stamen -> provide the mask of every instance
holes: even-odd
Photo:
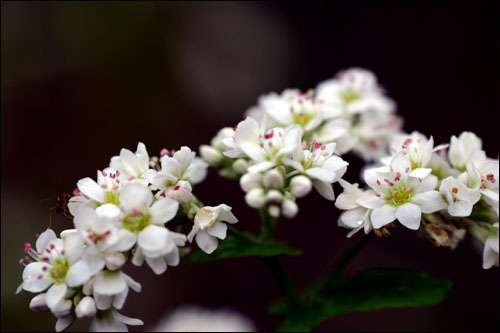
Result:
[[[133,210],[133,214],[136,216],[139,216],[140,215],[140,211],[139,210],[134,208]]]
[[[176,185],[178,186],[175,186],[174,190],[179,190],[180,189],[180,185]]]
[[[107,189],[108,188],[107,184],[102,184],[101,187],[103,189]]]
[[[160,153],[160,156],[168,155],[169,153],[169,151],[167,149],[163,148]]]
[[[389,179],[384,179],[384,180],[389,186],[393,187],[394,186],[394,182],[393,184]]]
[[[379,193],[374,194],[378,197],[381,197],[381,194]]]
[[[454,194],[458,193],[458,189],[459,188],[456,187],[452,188],[452,193],[456,193]]]
[[[101,173],[103,177],[106,177],[107,175],[108,174],[104,171],[101,172]]]
[[[381,185],[380,181],[378,179],[377,181],[377,185]]]
[[[412,188],[410,187],[406,189],[407,194],[408,193],[411,193],[412,192]]]

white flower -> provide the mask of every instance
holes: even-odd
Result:
[[[132,326],[139,326],[144,325],[142,321],[138,319],[127,317],[119,313],[114,309],[110,309],[105,311],[99,311],[92,321],[90,327],[90,332],[128,332],[127,325]]]
[[[199,183],[205,179],[207,172],[208,164],[199,158],[195,158],[195,154],[189,147],[183,146],[180,150],[174,153],[172,157],[166,155],[162,157],[161,166],[161,171],[157,172],[152,181],[154,187],[160,191],[155,196],[165,196],[177,200],[181,203],[189,202],[192,198],[191,191],[191,185]],[[180,189],[183,193],[177,193]]]
[[[448,177],[442,181],[440,187],[439,191],[444,197],[448,203],[448,212],[451,216],[460,217],[465,217],[470,215],[472,211],[473,205],[479,201],[481,194],[477,191],[470,189],[456,179],[452,177]]]
[[[211,146],[207,145],[201,145],[199,149],[200,155],[203,159],[205,161],[210,165],[215,166],[217,166],[224,156],[223,156],[222,152],[215,148]]]
[[[432,172],[432,168],[426,168],[431,161],[433,153],[440,150],[444,149],[449,145],[445,144],[434,147],[434,141],[432,135],[428,141],[425,136],[416,131],[409,135],[405,134],[396,135],[392,140],[390,147],[391,152],[394,154],[401,152],[408,158],[411,164],[411,171],[410,176],[423,178]],[[381,160],[385,164],[389,164],[391,157],[389,157]]]
[[[488,269],[494,266],[499,266],[499,224],[497,221],[491,228],[487,238],[484,246],[483,257],[483,268]]]
[[[129,150],[124,148],[120,150],[120,155],[112,157],[110,163],[110,168],[118,170],[123,174],[123,178],[129,181],[136,181],[146,185],[150,183],[156,172],[155,170],[149,168],[149,156],[145,146],[142,142],[139,142],[135,154]]]
[[[311,145],[310,149],[295,149],[292,159],[288,158],[283,158],[283,164],[293,167],[313,180],[313,184],[317,191],[325,198],[329,200],[334,200],[335,198],[331,184],[339,180],[346,172],[348,163],[343,160],[339,157],[333,154],[335,149],[335,143],[331,143],[326,145],[313,141]]]
[[[499,176],[499,160],[487,159],[485,152],[481,150],[474,150],[469,156],[466,165],[466,171],[459,176],[459,180],[463,182],[470,188],[474,190],[478,189],[484,199],[495,211],[499,215],[499,182],[498,184]]]
[[[84,284],[92,275],[86,261],[80,260],[84,249],[84,244],[83,240],[77,232],[67,236],[64,240],[57,238],[53,230],[48,229],[38,237],[36,244],[36,251],[30,248],[29,242],[26,250],[36,261],[28,264],[23,271],[23,279],[22,288],[27,291],[35,293],[41,292],[49,288],[46,293],[45,300],[48,307],[52,310],[63,300],[68,288],[80,286]]]
[[[286,89],[280,96],[274,92],[260,97],[259,102],[258,109],[270,118],[272,122],[281,127],[285,127],[296,124],[301,126],[305,132],[313,130],[319,126],[324,121],[340,114],[342,112],[337,108],[329,106],[324,100],[318,100],[314,98],[312,90],[305,94],[296,89]]]
[[[214,207],[206,206],[197,211],[194,221],[194,225],[190,233],[188,234],[187,238],[191,243],[196,234],[195,240],[198,246],[205,252],[209,254],[213,252],[218,247],[218,239],[225,239],[227,230],[227,225],[221,222],[226,222],[232,224],[238,222],[237,218],[231,213],[231,207],[224,204]]]
[[[161,319],[153,331],[158,332],[255,332],[255,327],[249,319],[238,313],[231,310],[210,310],[193,306],[184,306],[174,311],[170,314]]]
[[[276,127],[265,132],[265,120],[260,125],[254,118],[248,117],[238,124],[234,137],[235,143],[234,149],[224,152],[225,155],[232,158],[247,156],[258,164],[248,167],[248,172],[259,172],[264,171],[280,164],[281,159],[289,155],[300,146],[302,135],[301,127],[297,125],[292,126],[285,129]]]
[[[132,279],[131,277],[119,270],[113,271],[105,270],[99,272],[96,276],[87,282],[84,286],[83,291],[85,295],[92,295],[95,301],[95,305],[98,310],[105,310],[111,308],[121,309],[124,304],[130,288],[137,292],[141,292],[141,285]]]
[[[353,229],[347,236],[349,238],[363,228],[366,235],[372,228],[370,217],[372,210],[365,207],[359,204],[358,200],[367,196],[376,194],[372,191],[363,192],[358,188],[357,184],[353,185],[340,178],[339,183],[343,187],[344,191],[336,198],[335,206],[340,209],[345,210],[340,216],[338,220],[338,225],[346,228]]]
[[[141,266],[145,260],[151,268],[155,274],[159,275],[166,271],[168,266],[177,266],[180,260],[179,247],[185,246],[186,239],[186,235],[170,231],[168,233],[168,248],[164,249],[161,255],[157,256],[152,256],[144,253],[142,248],[137,248],[132,259],[132,263],[137,266]]]
[[[121,207],[124,215],[122,219],[122,228],[127,229],[131,236],[137,239],[137,251],[143,256],[150,267],[158,274],[157,262],[163,257],[173,251],[176,246],[170,234],[171,233],[163,224],[174,218],[177,212],[179,204],[178,202],[169,198],[160,198],[153,203],[153,196],[150,190],[143,185],[131,183],[125,186],[120,194]],[[137,259],[132,263],[139,264],[143,263]]]
[[[327,143],[336,142],[335,153],[339,155],[343,155],[352,149],[356,144],[356,140],[351,134],[352,127],[352,123],[351,119],[334,119],[327,122],[319,128],[313,136],[315,140],[320,142]]]
[[[382,172],[385,168],[379,169],[369,169],[365,171],[364,178],[368,185],[375,191],[376,195],[365,198],[360,204],[366,207],[374,210],[370,215],[373,227],[377,229],[392,222],[396,219],[407,228],[415,230],[419,229],[421,218],[421,213],[432,213],[447,207],[439,192],[435,190],[438,181],[436,176],[428,175],[422,178],[410,176],[411,164],[403,152],[398,152],[392,159],[389,170]]]
[[[75,313],[78,319],[79,318],[89,318],[93,317],[96,313],[97,311],[94,299],[90,296],[86,296],[82,298],[78,304],[75,309]]]
[[[465,131],[460,134],[458,138],[453,135],[451,139],[449,151],[449,158],[453,166],[457,169],[461,171],[465,171],[466,167],[466,163],[471,153],[476,149],[481,150],[482,148],[482,140],[475,135],[474,133]]]
[[[323,100],[330,105],[335,107],[342,112],[346,112],[350,114],[355,114],[365,112],[369,110],[374,110],[391,111],[394,107],[394,102],[382,94],[382,89],[378,86],[376,77],[372,72],[359,68],[351,68],[337,73],[336,78],[319,83],[316,95],[318,100]]]

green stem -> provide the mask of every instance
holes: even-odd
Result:
[[[259,212],[261,220],[261,240],[273,239],[275,230],[276,229],[277,219],[269,215],[269,214],[266,210],[262,209]]]
[[[343,270],[357,253],[371,238],[373,238],[374,234],[372,231],[371,233],[362,235],[356,241],[349,249],[333,267],[330,272],[328,277],[324,283],[323,288],[328,288],[334,285]]]

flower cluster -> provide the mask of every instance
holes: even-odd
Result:
[[[205,180],[208,165],[200,159],[186,146],[177,151],[162,150],[160,158],[154,157],[150,159],[145,145],[139,142],[136,153],[123,148],[118,156],[111,157],[110,166],[97,172],[97,180],[86,178],[79,180],[73,197],[69,200],[68,208],[73,218],[74,229],[63,230],[59,239],[54,231],[49,229],[39,235],[34,249],[30,243],[25,243],[24,249],[27,255],[19,261],[25,266],[22,283],[18,289],[40,294],[31,299],[30,308],[36,311],[51,311],[58,319],[55,330],[60,331],[71,325],[75,318],[92,318],[91,331],[127,331],[127,325],[142,325],[142,321],[126,317],[118,312],[122,309],[130,289],[140,293],[142,286],[121,270],[129,259],[133,265],[142,266],[144,262],[157,274],[163,274],[169,266],[178,266],[180,259],[180,248],[196,236],[196,242],[203,251],[212,252],[217,246],[217,239],[225,239],[227,226],[223,222],[233,223],[238,222],[228,205],[213,207],[205,206],[192,194],[192,186]],[[194,221],[189,237],[166,226],[173,223],[179,224],[187,221]]]
[[[303,93],[296,89],[287,89],[280,94],[272,93],[260,97],[257,105],[247,111],[248,117],[237,125],[234,129],[223,127],[209,145],[200,146],[200,154],[210,165],[221,168],[220,174],[227,177],[239,179],[242,188],[246,193],[245,199],[248,205],[254,208],[267,210],[269,214],[275,217],[282,215],[288,218],[294,217],[299,210],[295,199],[307,195],[313,187],[327,200],[335,200],[332,184],[340,179],[346,171],[348,163],[338,156],[351,151],[369,160],[382,156],[393,136],[400,132],[401,121],[394,115],[395,103],[384,95],[372,72],[356,68],[340,72],[334,79],[320,83],[316,89]]]
[[[369,168],[364,171],[364,181],[370,186],[365,191],[342,180],[341,184],[345,191],[337,198],[335,206],[344,211],[339,218],[339,225],[353,230],[348,236],[362,229],[367,233],[372,229],[379,234],[388,234],[387,227],[394,224],[396,220],[408,229],[417,230],[423,223],[425,233],[434,244],[454,248],[464,236],[466,230],[484,243],[484,253],[483,268],[489,268],[498,264],[498,228],[499,194],[498,180],[499,164],[498,160],[487,158],[482,148],[482,141],[474,133],[464,132],[458,137],[452,136],[450,144],[434,146],[434,141],[417,132],[406,135],[402,134],[394,136],[390,146],[391,156],[381,158],[382,166]]]

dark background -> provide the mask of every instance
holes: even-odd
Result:
[[[499,67],[499,7],[496,2],[371,2],[291,3],[258,3],[2,2],[2,68],[1,135],[2,170],[1,229],[2,233],[1,330],[54,330],[55,318],[48,313],[35,313],[28,308],[32,293],[13,294],[21,281],[22,266],[17,263],[23,252],[22,245],[48,226],[48,209],[53,203],[38,204],[40,199],[73,189],[80,178],[96,175],[123,146],[135,151],[138,140],[144,142],[152,156],[163,148],[196,147],[209,141],[222,126],[234,126],[260,94],[295,87],[306,90],[344,68],[358,66],[373,70],[398,106],[407,131],[418,130],[435,138],[436,143],[448,142],[451,135],[470,130],[481,136],[488,156],[498,156]],[[390,309],[341,315],[322,324],[320,330],[369,331],[499,331],[498,269],[482,270],[482,249],[477,249],[469,238],[454,251],[435,247],[414,232],[398,226],[390,238],[372,241],[348,268],[352,271],[369,267],[402,267],[426,271],[455,282],[450,297],[440,305],[428,308]],[[280,293],[264,265],[255,258],[169,268],[164,275],[155,276],[148,267],[128,267],[127,271],[144,286],[142,294],[130,293],[122,313],[145,320],[145,329],[155,324],[162,314],[180,305],[195,304],[215,308],[227,305],[250,316],[261,330],[271,330],[279,321],[266,315],[266,308]],[[301,288],[321,278],[351,243],[344,230],[337,227],[338,209],[315,193],[299,201],[300,213],[294,220],[279,220],[278,236],[293,246],[304,248],[304,257],[283,259]],[[196,195],[208,205],[229,204],[240,220],[237,229],[258,231],[258,213],[245,206],[238,183],[219,178],[212,169],[207,180],[194,188]],[[345,178],[356,182],[362,163],[355,156],[344,156],[351,164]],[[72,226],[70,221],[58,216],[52,221],[57,232]],[[88,321],[79,321],[71,330],[87,330]]]

